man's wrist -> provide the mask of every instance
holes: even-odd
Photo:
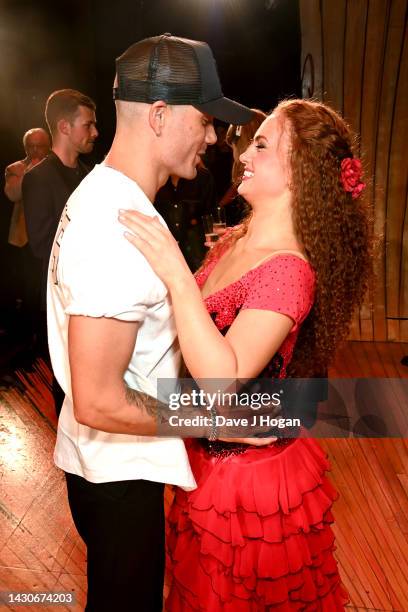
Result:
[[[218,437],[219,431],[218,432],[217,421],[217,413],[213,405],[210,408],[210,418],[211,422],[209,435],[208,436],[208,440],[211,442],[215,441]]]

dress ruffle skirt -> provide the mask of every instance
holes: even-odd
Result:
[[[337,612],[343,609],[348,597],[341,585],[336,562],[333,556],[334,538],[330,525],[333,521],[331,506],[337,494],[325,475],[330,466],[320,446],[312,439],[300,438],[293,441],[262,448],[253,447],[240,454],[211,455],[198,440],[188,442],[189,458],[199,487],[191,493],[178,489],[169,517],[168,554],[172,585],[165,609],[171,612],[268,612],[318,611]]]

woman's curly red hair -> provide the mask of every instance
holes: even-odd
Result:
[[[291,136],[290,157],[292,204],[292,213],[295,233],[316,274],[316,289],[314,305],[300,330],[293,357],[287,373],[291,376],[315,376],[324,375],[334,356],[337,347],[347,336],[354,311],[361,305],[372,276],[373,243],[371,206],[361,197],[353,199],[351,193],[345,191],[341,179],[341,162],[344,158],[353,157],[356,149],[356,139],[348,125],[341,116],[323,103],[306,100],[287,100],[280,103],[274,111],[282,116],[289,124]],[[227,239],[215,247],[209,258],[216,256],[247,232],[248,220],[231,232]]]

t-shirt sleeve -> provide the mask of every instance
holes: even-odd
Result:
[[[304,320],[309,312],[313,302],[315,281],[313,269],[307,262],[296,256],[290,255],[280,255],[272,258],[257,268],[248,278],[247,295],[241,309],[253,309],[268,310],[281,313],[289,317],[294,321],[295,325],[292,331]]]
[[[73,228],[69,223],[60,251],[57,277],[64,294],[65,314],[114,318],[125,321],[143,321],[149,308],[162,308],[167,295],[166,287],[154,273],[142,254],[123,237],[123,227],[118,225],[113,229],[116,220],[112,219],[110,230],[97,232],[93,235],[84,236],[83,240],[74,240],[70,233]],[[79,231],[73,233],[77,239]],[[83,227],[90,227],[86,222]]]

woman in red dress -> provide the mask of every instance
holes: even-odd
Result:
[[[239,192],[252,206],[251,218],[229,231],[210,253],[194,280],[171,235],[158,221],[133,212],[120,217],[134,233],[126,237],[139,248],[168,287],[173,304],[180,345],[186,366],[194,379],[215,378],[241,379],[258,377],[317,376],[326,370],[340,341],[346,337],[353,312],[362,301],[370,275],[371,238],[369,209],[362,200],[361,162],[354,156],[354,138],[344,120],[330,108],[318,102],[292,100],[281,103],[259,128],[251,145],[241,157],[245,170]],[[196,440],[186,442],[198,489],[191,492],[178,490],[170,513],[168,544],[172,585],[165,609],[171,611],[243,612],[342,611],[348,598],[341,584],[334,555],[331,507],[336,494],[325,474],[330,465],[315,439],[301,437],[277,440],[237,439],[212,443]]]

